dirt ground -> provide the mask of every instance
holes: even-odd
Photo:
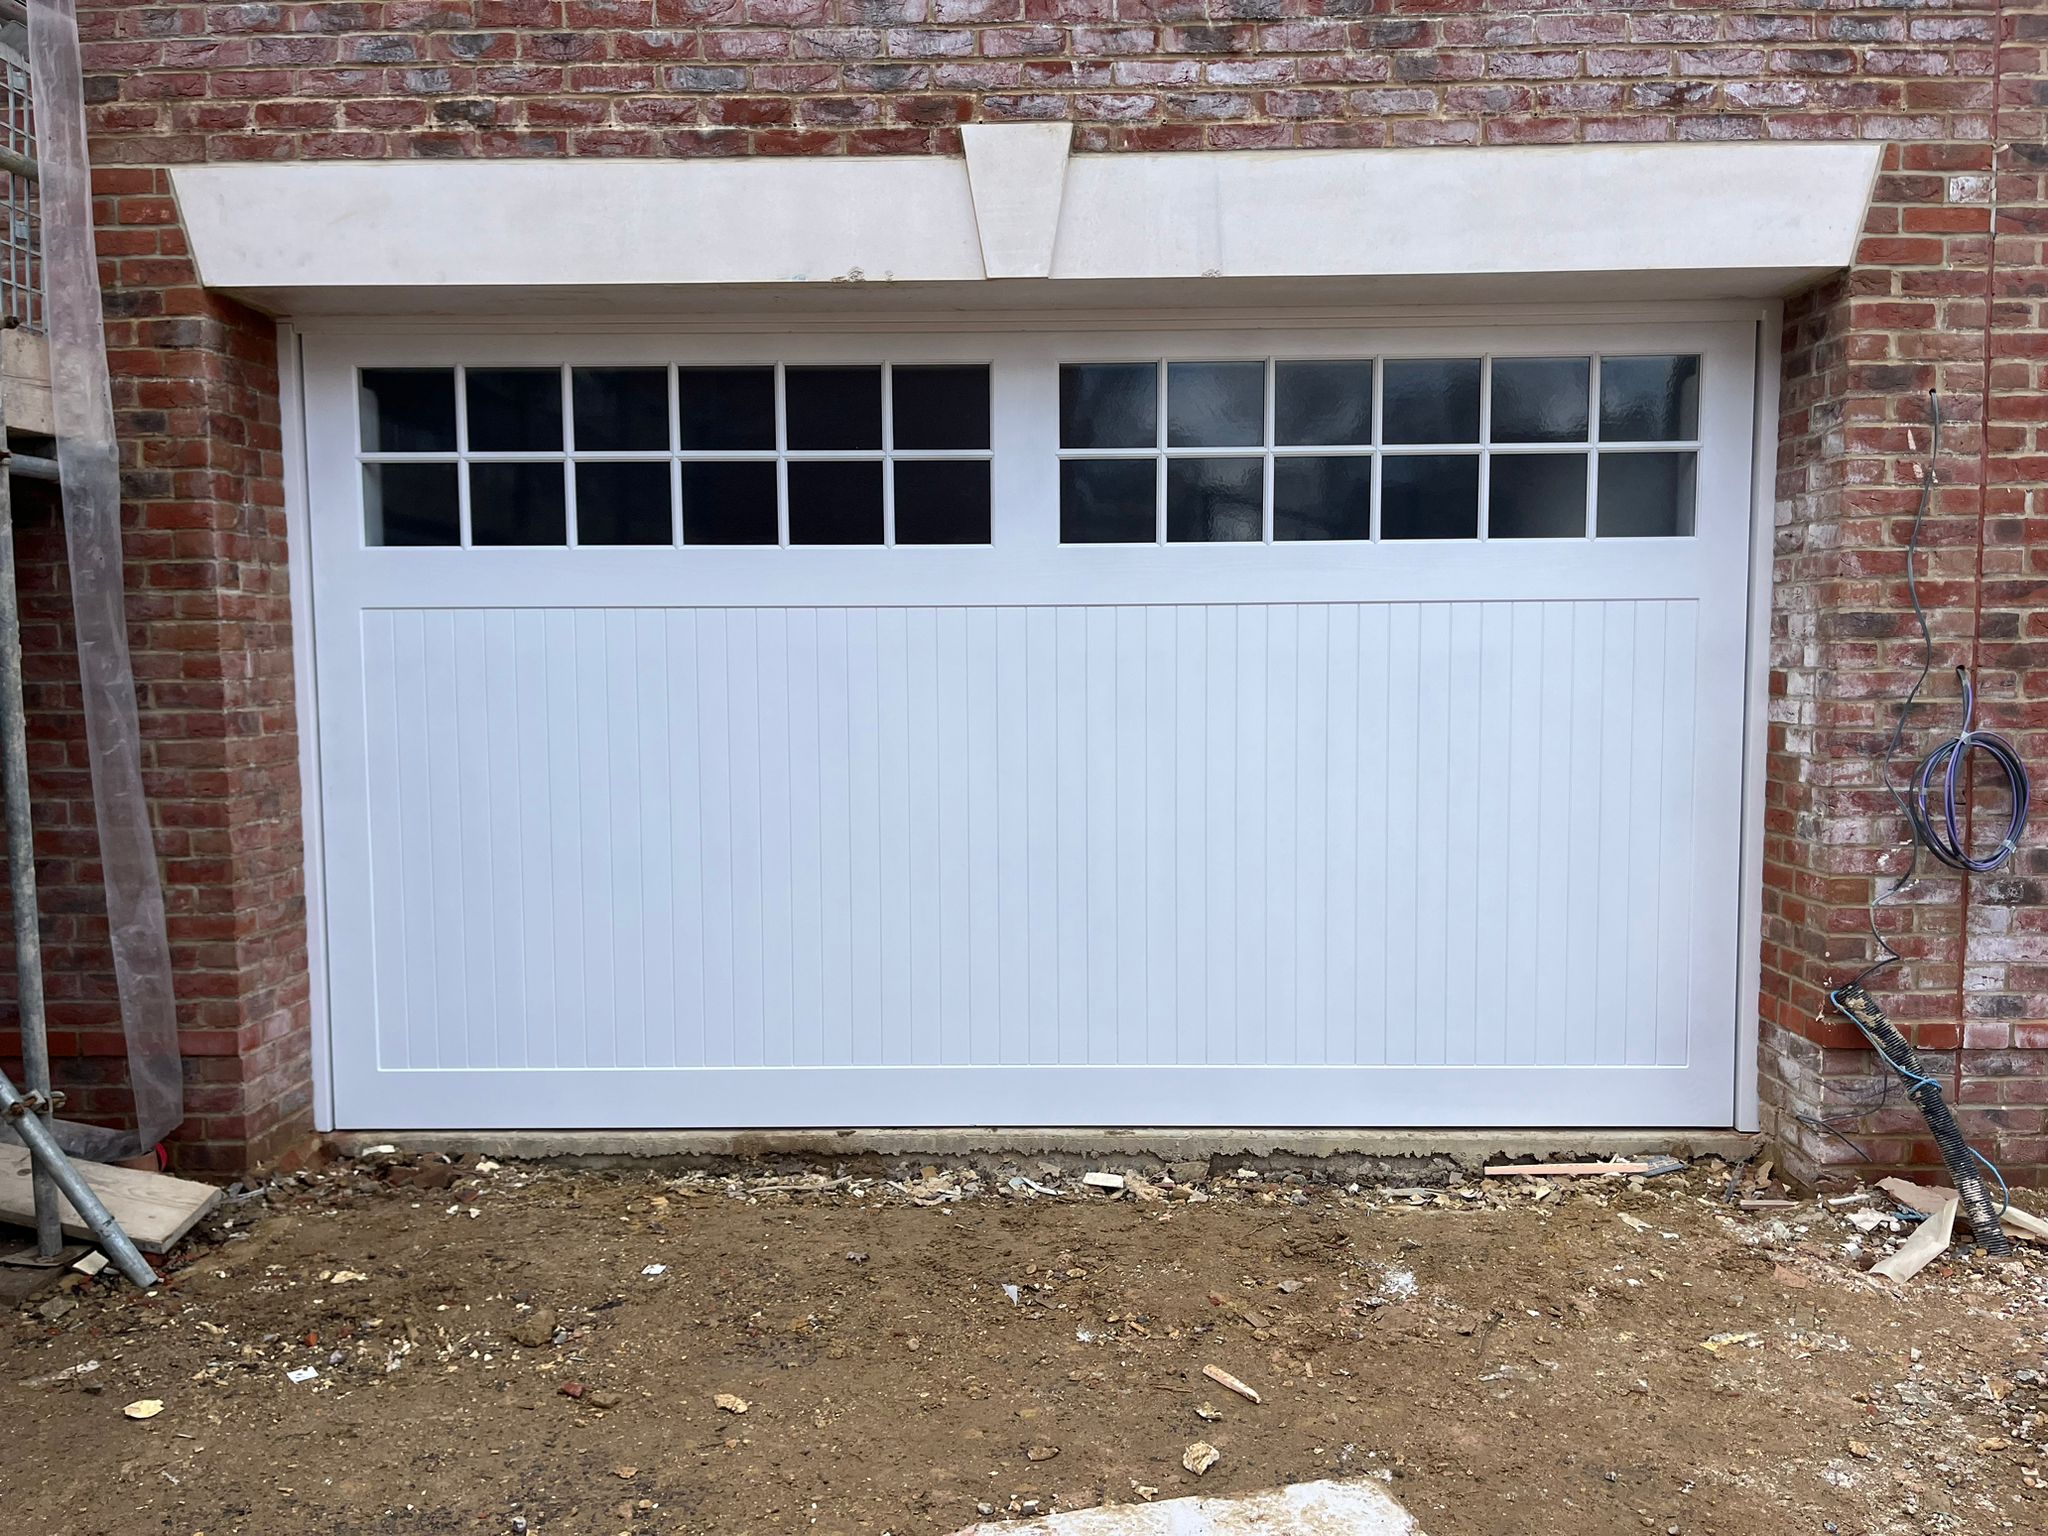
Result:
[[[1341,1475],[1377,1475],[1432,1535],[2048,1532],[2048,1249],[1999,1267],[1956,1251],[1902,1290],[1860,1272],[1898,1239],[1884,1195],[1750,1213],[1728,1205],[1729,1170],[1712,1162],[1654,1181],[1511,1182],[1415,1193],[1323,1186],[1300,1174],[1152,1179],[1119,1195],[1081,1189],[1076,1166],[910,1175],[608,1173],[368,1158],[231,1200],[181,1252],[162,1289],[143,1297],[108,1274],[0,1319],[0,1489],[19,1528],[64,1533],[762,1533],[945,1533],[983,1518]],[[1200,1374],[1213,1363],[1252,1386],[1256,1406]],[[1196,1440],[1221,1452],[1199,1480],[1181,1462]],[[123,1416],[141,1398],[164,1404],[146,1421]]]

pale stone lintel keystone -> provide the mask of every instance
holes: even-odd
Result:
[[[985,275],[989,278],[1043,278],[1051,275],[1072,136],[1071,123],[964,125],[961,130]]]

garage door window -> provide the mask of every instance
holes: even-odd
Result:
[[[1692,534],[1700,360],[1695,356],[1587,357],[1083,362],[1061,366],[1059,395],[1060,539],[1067,544],[1451,540],[1671,536]]]
[[[992,526],[990,389],[987,365],[368,368],[358,378],[365,539],[371,546],[707,546],[988,544]]]

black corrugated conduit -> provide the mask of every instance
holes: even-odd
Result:
[[[1907,1083],[1907,1096],[1925,1117],[1980,1246],[1992,1256],[2009,1256],[2012,1247],[2000,1220],[2010,1195],[1994,1205],[1983,1176],[1987,1170],[2006,1194],[2003,1174],[1965,1141],[1937,1081],[1925,1073],[1917,1052],[1866,990],[1865,982],[1902,959],[1880,930],[1877,911],[1916,879],[1922,846],[1943,864],[1968,874],[1992,872],[2011,860],[2028,818],[2031,796],[2029,774],[2014,748],[2000,736],[1974,730],[1975,691],[1966,668],[1956,668],[1963,698],[1962,728],[1925,756],[1904,788],[1892,770],[1919,694],[1933,668],[1933,639],[1917,582],[1921,537],[1934,489],[1942,418],[1939,397],[1929,392],[1930,441],[1908,548],[1907,589],[1921,639],[1921,668],[1902,701],[1880,765],[1885,788],[1912,830],[1909,865],[1870,905],[1869,922],[1878,957],[1847,984],[1828,993],[1830,1004],[1854,1025],[1889,1068]],[[1984,856],[1970,853],[1964,831],[1965,770],[1973,753],[1982,752],[2003,776],[2010,804],[2008,822],[2000,843]]]

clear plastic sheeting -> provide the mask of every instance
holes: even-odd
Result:
[[[164,903],[142,777],[136,696],[125,617],[119,474],[93,223],[75,0],[30,0],[29,57],[38,129],[45,299],[59,465],[83,702],[113,961],[137,1125],[127,1132],[58,1121],[57,1138],[68,1153],[98,1160],[136,1155],[155,1146],[183,1120],[183,1094]]]

